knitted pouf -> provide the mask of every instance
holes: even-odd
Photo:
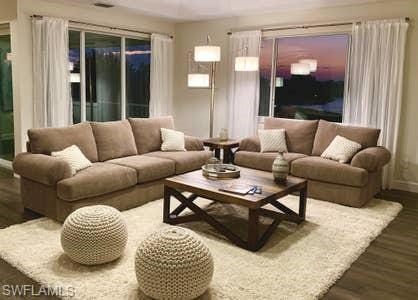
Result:
[[[175,226],[153,233],[141,243],[136,252],[135,263],[136,275],[140,290],[146,295],[155,299],[193,299],[201,295],[207,290],[212,278],[214,265],[213,259],[208,247],[203,243],[199,237],[190,230]]]
[[[101,205],[89,206],[78,209],[68,216],[63,225],[61,233],[61,244],[64,251],[71,259],[81,264],[88,265],[93,265],[105,263],[112,261],[120,257],[124,250],[126,245],[128,236],[127,227],[121,213],[113,207]]]

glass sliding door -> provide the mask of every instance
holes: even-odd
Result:
[[[72,28],[69,32],[69,68],[73,109],[73,124],[85,121],[113,121],[128,117],[149,117],[150,85],[151,43],[149,38],[140,36],[136,37],[86,31]]]
[[[126,37],[125,44],[126,70],[126,117],[149,117],[150,84],[150,73],[151,51],[151,45],[149,40],[131,39]]]
[[[73,109],[73,123],[75,124],[81,122],[81,66],[80,62],[81,54],[80,42],[81,34],[79,31],[69,31],[69,67],[70,73],[71,93]]]
[[[13,103],[12,82],[11,49],[11,43],[10,34],[3,34],[6,30],[0,28],[0,159],[9,161],[13,160],[14,154],[14,137],[13,114]]]
[[[273,45],[274,47],[274,39],[263,39],[261,43],[260,68],[260,93],[259,112],[259,116],[270,116],[270,103],[271,95],[270,97],[271,90],[270,85],[271,87],[272,59],[272,53],[274,50]]]
[[[121,119],[121,37],[85,32],[85,57],[86,79],[86,119],[89,121],[112,121]]]

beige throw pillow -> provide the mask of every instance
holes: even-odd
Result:
[[[161,150],[164,151],[186,151],[185,146],[185,140],[184,133],[179,131],[177,131],[170,129],[165,128],[161,128],[161,133],[162,141]]]
[[[330,144],[321,155],[321,157],[337,161],[341,163],[345,163],[351,160],[351,158],[363,147],[358,143],[353,141],[338,135],[337,135]]]
[[[288,152],[287,148],[285,136],[285,129],[271,129],[267,130],[260,130],[258,131],[258,135],[260,140],[261,152]]]
[[[51,156],[56,157],[62,159],[67,162],[70,166],[72,171],[72,175],[75,175],[78,171],[82,170],[91,166],[92,164],[85,156],[81,151],[76,145],[73,145],[61,151],[53,152],[52,151]]]

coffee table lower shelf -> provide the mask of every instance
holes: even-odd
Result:
[[[299,211],[295,212],[291,209],[279,202],[279,199],[275,199],[269,200],[267,204],[270,204],[282,212],[276,212],[262,207],[258,208],[248,208],[248,235],[247,240],[244,240],[197,205],[193,202],[200,196],[195,194],[186,197],[178,190],[165,185],[164,190],[163,222],[169,224],[174,225],[182,223],[197,221],[204,221],[213,227],[217,231],[239,247],[252,251],[257,251],[263,247],[282,220],[293,222],[299,224],[305,220],[307,193],[307,189],[306,185],[299,189]],[[259,229],[259,216],[264,216],[273,219],[272,223],[268,226],[264,233],[260,234]],[[174,210],[170,212],[170,204],[172,196],[181,203]],[[187,207],[194,213],[189,215],[179,216]]]

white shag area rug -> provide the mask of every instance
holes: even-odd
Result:
[[[308,199],[307,210],[307,220],[300,226],[285,222],[281,223],[266,245],[259,251],[255,253],[244,250],[232,244],[216,234],[209,226],[201,222],[195,222],[184,225],[198,233],[209,247],[214,257],[215,269],[214,275],[210,288],[200,299],[315,299],[321,297],[351,265],[381,232],[396,216],[403,207],[398,203],[374,199],[365,208],[357,209],[312,199]],[[47,218],[43,218],[12,226],[0,231],[0,257],[34,280],[45,285],[75,288],[75,299],[142,299],[146,298],[138,289],[134,267],[134,254],[139,243],[151,232],[170,225],[162,224],[162,199],[122,213],[128,224],[129,239],[123,257],[114,262],[100,266],[86,267],[73,262],[64,254],[60,245],[60,233],[61,225]],[[226,222],[237,230],[245,232],[246,228],[243,218],[247,216],[246,212],[235,206],[223,206],[215,204],[208,207],[222,222]],[[296,210],[299,199],[295,196],[283,197],[283,203]]]

